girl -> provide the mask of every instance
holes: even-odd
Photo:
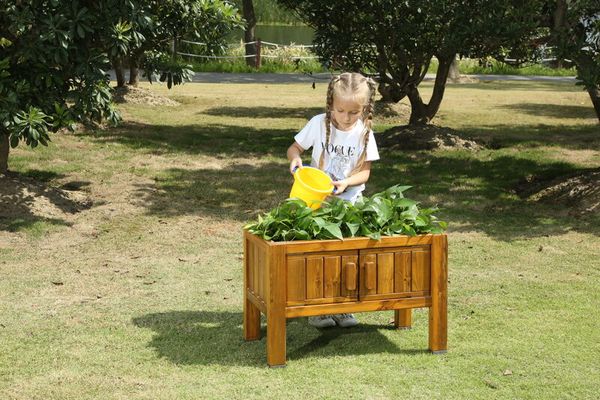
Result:
[[[326,112],[313,117],[301,131],[294,137],[295,141],[287,150],[290,172],[294,173],[296,169],[302,167],[301,153],[312,147],[311,166],[321,169],[331,176],[336,196],[353,203],[360,198],[370,174],[371,162],[380,159],[372,130],[373,104],[377,86],[374,81],[358,73],[344,73],[330,80],[327,92]],[[352,314],[340,314],[338,315],[326,315],[309,318],[309,323],[319,328],[335,326],[348,327],[359,324]]]

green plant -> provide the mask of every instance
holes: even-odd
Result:
[[[279,241],[321,239],[342,239],[346,237],[365,236],[377,240],[384,236],[388,236],[404,234],[413,236],[424,233],[442,233],[448,225],[433,215],[437,208],[425,208],[419,209],[416,201],[404,197],[403,192],[411,187],[395,185],[370,197],[364,197],[354,204],[335,197],[323,203],[322,207],[314,211],[299,199],[287,199],[274,209],[262,216],[258,216],[258,221],[244,226],[248,231],[261,237],[266,240]]]

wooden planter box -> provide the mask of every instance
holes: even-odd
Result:
[[[444,353],[447,348],[447,238],[446,234],[384,237],[379,241],[364,238],[350,238],[342,240],[322,240],[279,242],[270,242],[244,231],[244,340],[260,340],[260,312],[267,317],[267,362],[269,366],[284,366],[286,362],[286,319],[317,315],[389,310],[395,310],[395,327],[407,329],[411,327],[411,309],[429,307],[429,350],[435,353]]]

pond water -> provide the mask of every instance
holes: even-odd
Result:
[[[290,26],[268,25],[257,25],[255,32],[256,37],[264,41],[285,45],[289,45],[291,43],[309,45],[311,44],[314,36],[314,32],[312,28],[307,26]],[[243,30],[239,30],[230,36],[230,41],[236,43],[243,39],[244,35]]]

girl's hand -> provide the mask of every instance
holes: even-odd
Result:
[[[334,181],[331,183],[335,186],[335,190],[334,194],[337,195],[343,193],[346,189],[349,186],[347,181],[345,179],[343,180],[338,181]]]
[[[295,159],[294,157],[290,163],[290,167],[289,168],[292,175],[294,174],[297,168],[301,168],[302,166],[302,162],[301,158],[297,157]]]

